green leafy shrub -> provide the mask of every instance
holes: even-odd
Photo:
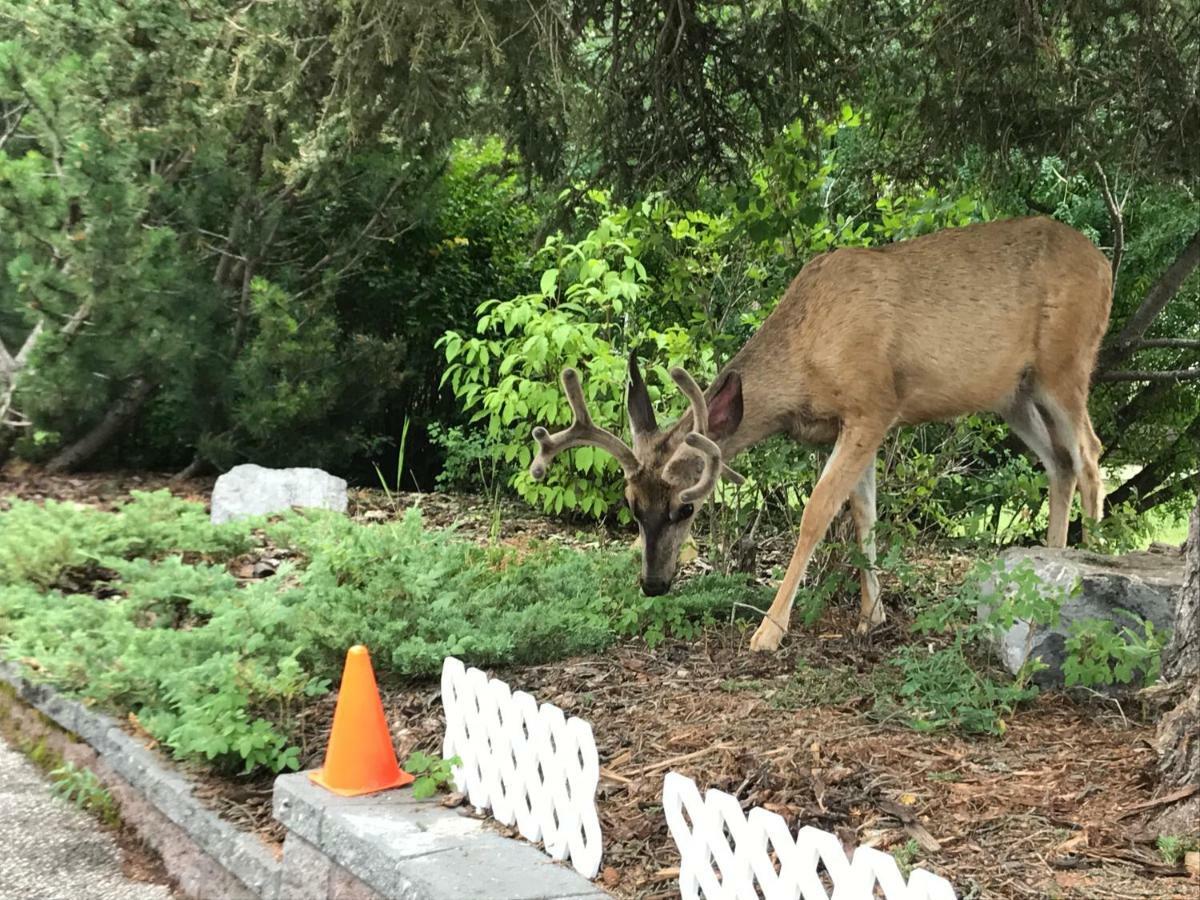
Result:
[[[1156,840],[1156,846],[1164,862],[1171,866],[1179,866],[1183,861],[1185,854],[1200,848],[1200,842],[1197,838],[1175,835],[1160,835]]]
[[[1044,583],[1028,561],[1008,570],[1002,561],[981,561],[956,593],[938,602],[925,605],[914,619],[914,631],[921,635],[950,635],[949,644],[938,647],[914,645],[903,649],[892,661],[901,671],[902,683],[898,693],[914,727],[925,730],[952,725],[967,731],[998,733],[1003,730],[1003,717],[1038,692],[1029,680],[1044,664],[1031,658],[1013,681],[998,681],[989,675],[980,656],[996,635],[1019,621],[1029,622],[1032,629],[1060,624],[1062,604],[1080,591],[1079,583],[1066,590]],[[1111,621],[1095,619],[1073,622],[1067,642],[1063,671],[1067,685],[1096,686],[1130,682],[1138,675],[1146,685],[1157,679],[1164,640],[1151,623],[1124,612],[1132,624],[1119,627]],[[990,581],[987,615],[981,619],[977,613],[984,601],[980,587]]]
[[[413,798],[418,799],[425,799],[450,785],[452,781],[452,768],[461,765],[461,758],[457,756],[447,759],[431,756],[421,751],[415,751],[408,756],[403,765],[403,769],[410,774],[416,776],[412,786]]]
[[[914,619],[913,630],[919,635],[948,635],[949,642],[941,645],[918,643],[902,648],[891,661],[901,673],[897,699],[909,724],[920,731],[951,727],[970,733],[1002,734],[1005,729],[1005,720],[1020,704],[1035,697],[1039,691],[1029,680],[1041,665],[1037,660],[1028,662],[1015,680],[992,676],[984,655],[991,637],[1020,619],[1046,625],[1058,620],[1060,606],[1070,592],[1048,589],[1027,561],[1009,570],[999,561],[983,561],[977,564],[958,590],[942,600],[925,605]],[[981,621],[976,612],[982,605],[981,587],[986,581],[992,584],[987,601],[991,609]]]
[[[485,434],[457,426],[447,427],[432,421],[427,428],[431,444],[440,449],[443,456],[442,468],[435,481],[439,490],[458,491],[481,491],[493,493],[502,486],[498,471],[500,447]]]
[[[1161,653],[1166,641],[1149,620],[1144,620],[1124,610],[1117,610],[1131,622],[1120,626],[1110,620],[1092,618],[1072,623],[1066,645],[1067,655],[1063,665],[1066,684],[1093,687],[1117,683],[1128,684],[1138,675],[1144,687],[1157,681],[1161,668]]]
[[[898,693],[907,723],[918,731],[931,731],[949,727],[969,733],[1001,734],[1006,728],[1004,720],[1019,704],[1036,696],[1037,688],[1021,682],[1003,683],[979,671],[969,658],[962,643],[957,641],[949,646],[935,649],[922,645],[905,646],[892,660],[902,675]]]

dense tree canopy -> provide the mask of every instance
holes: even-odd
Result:
[[[428,486],[442,457],[481,435],[447,432],[475,408],[447,382],[443,332],[476,332],[479,303],[531,296],[564,248],[611,237],[606,220],[632,230],[645,283],[630,330],[604,338],[614,351],[656,334],[657,353],[715,361],[744,338],[806,258],[831,246],[880,242],[979,219],[1042,212],[1079,227],[1111,254],[1118,275],[1112,325],[1092,404],[1110,468],[1125,473],[1112,498],[1134,510],[1180,501],[1200,480],[1200,151],[1200,9],[1194,0],[1113,0],[1073,4],[790,0],[779,2],[559,0],[478,4],[446,0],[311,0],[298,4],[92,0],[0,0],[0,457],[12,450],[59,468],[124,462],[173,467],[226,466],[240,460],[316,463],[363,475],[412,420],[422,447],[431,421],[442,444],[414,468]],[[1015,461],[1000,436],[984,428],[969,441],[972,459]],[[503,377],[491,359],[472,361],[489,390]],[[979,501],[964,494],[942,499],[963,509]],[[614,322],[611,296],[597,314]],[[590,329],[590,312],[568,325]]]

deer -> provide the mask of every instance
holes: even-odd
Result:
[[[832,445],[832,450],[803,510],[794,551],[771,606],[749,642],[752,651],[775,651],[788,630],[792,605],[812,555],[836,515],[847,504],[863,561],[857,632],[865,634],[886,622],[876,567],[876,455],[889,431],[898,426],[953,420],[966,414],[996,413],[1039,460],[1047,474],[1049,507],[1046,546],[1064,547],[1076,487],[1084,517],[1098,523],[1103,515],[1103,488],[1098,462],[1101,447],[1087,409],[1090,380],[1111,308],[1112,280],[1110,261],[1083,233],[1050,218],[1032,217],[973,224],[875,247],[835,249],[814,257],[798,273],[766,320],[704,390],[679,366],[669,372],[690,407],[673,425],[661,430],[635,355],[629,358],[627,404],[632,444],[594,423],[588,411],[578,373],[567,367],[560,378],[574,418],[570,427],[552,434],[539,425],[532,432],[538,448],[529,468],[533,479],[542,481],[554,456],[570,448],[591,444],[614,456],[624,471],[626,503],[639,528],[642,558],[639,582],[644,595],[659,596],[669,591],[698,506],[712,494],[721,478],[737,482],[742,478],[728,464],[738,453],[780,432],[805,445]]]

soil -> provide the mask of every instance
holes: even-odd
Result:
[[[668,641],[653,649],[629,640],[600,655],[490,673],[593,723],[603,768],[598,804],[606,848],[601,883],[619,898],[677,897],[678,859],[661,814],[662,776],[672,770],[736,796],[745,808],[761,805],[785,817],[793,828],[806,823],[837,833],[844,842],[911,854],[915,863],[952,879],[960,897],[1193,898],[1200,896],[1199,878],[1163,862],[1144,823],[1159,807],[1154,800],[1154,724],[1138,703],[1048,693],[1014,713],[999,738],[918,733],[879,711],[871,680],[909,636],[902,614],[867,639],[853,633],[852,601],[809,629],[794,628],[783,650],[771,656],[749,654],[743,626],[713,626],[692,642]],[[518,541],[534,538],[590,545],[630,539],[624,533],[552,523],[515,504],[499,510],[486,498],[398,495],[354,491],[349,513],[363,520],[387,520],[418,501],[430,527],[454,527],[468,539]],[[164,477],[141,474],[0,480],[0,493],[36,500],[54,496],[111,508],[127,490],[166,486],[183,495],[203,500],[210,482],[171,483]],[[383,687],[384,703],[400,759],[415,749],[439,752],[443,728],[438,684],[429,680]],[[226,817],[276,843],[283,837],[270,816],[270,778],[224,779],[187,767],[203,783],[199,793]],[[336,698],[319,698],[300,714],[297,727],[304,768],[319,766]],[[961,574],[963,559],[936,560],[950,575]],[[766,579],[773,550],[755,575]],[[252,560],[237,563],[252,578]]]

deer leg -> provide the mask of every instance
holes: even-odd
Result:
[[[880,584],[875,570],[876,552],[874,529],[876,521],[876,476],[874,462],[872,459],[849,496],[849,507],[856,531],[859,547],[867,562],[860,570],[861,603],[857,631],[863,635],[873,627],[883,624],[887,615],[880,599]]]
[[[799,537],[787,570],[768,613],[751,640],[751,649],[757,651],[775,651],[788,627],[794,597],[816,545],[824,536],[833,518],[848,498],[874,456],[888,426],[855,423],[843,425],[830,459],[816,485],[802,515]]]
[[[1047,547],[1065,547],[1070,502],[1074,491],[1074,473],[1069,454],[1065,460],[1051,429],[1051,425],[1042,407],[1037,404],[1030,392],[1021,391],[1002,415],[1011,429],[1038,457],[1046,471],[1049,483],[1049,521]]]
[[[1082,506],[1085,516],[1094,522],[1099,522],[1103,516],[1103,485],[1098,463],[1101,446],[1100,440],[1095,433],[1089,416],[1084,409],[1082,424],[1079,455],[1080,463],[1077,473]]]

